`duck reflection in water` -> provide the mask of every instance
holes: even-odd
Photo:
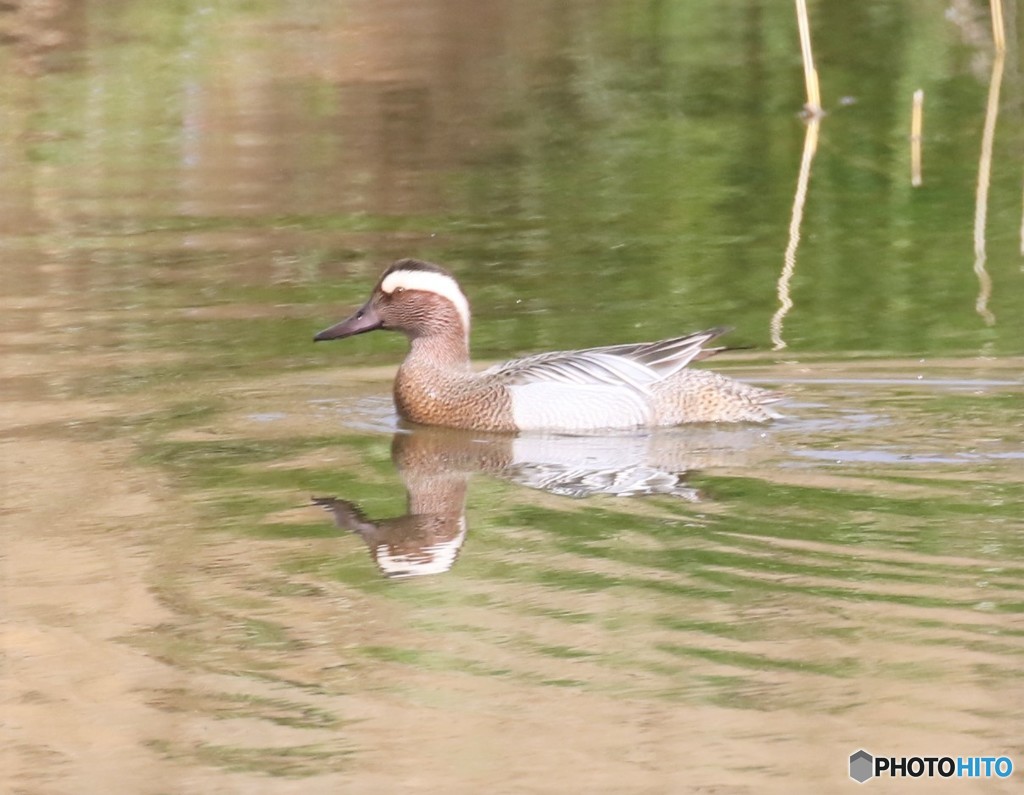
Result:
[[[700,501],[702,494],[685,482],[689,469],[749,460],[762,445],[764,432],[749,428],[699,432],[694,429],[606,436],[526,435],[513,437],[439,428],[421,427],[396,433],[392,442],[392,459],[407,489],[407,513],[390,519],[372,520],[354,502],[332,497],[313,497],[313,502],[331,512],[339,529],[350,531],[362,537],[381,572],[387,577],[400,578],[442,573],[453,566],[468,532],[465,511],[468,482],[472,473],[483,472],[526,486],[566,497],[668,495],[692,502]]]

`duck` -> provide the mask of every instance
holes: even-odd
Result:
[[[697,423],[766,423],[780,416],[771,406],[782,398],[779,393],[737,381],[712,371],[688,367],[728,349],[706,346],[731,329],[718,327],[652,342],[628,343],[584,349],[539,353],[474,371],[469,348],[471,317],[469,301],[452,272],[431,262],[407,258],[396,261],[384,270],[367,301],[349,317],[314,334],[314,342],[346,338],[381,329],[402,332],[411,346],[394,379],[393,396],[398,415],[409,423],[495,433],[616,431]]]

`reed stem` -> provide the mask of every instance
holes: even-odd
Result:
[[[1002,0],[991,0],[991,10],[993,34],[994,43],[997,53],[1004,53],[1006,48],[1005,35],[1002,6]]]
[[[817,72],[814,66],[810,34],[810,26],[806,0],[795,0],[804,68],[807,99],[804,110],[809,117],[819,117],[823,115],[821,104],[820,89]]]
[[[913,97],[911,128],[911,178],[912,186],[917,187],[922,184],[921,151],[922,145],[923,110],[923,104],[924,94],[923,90],[919,89],[914,92]]]

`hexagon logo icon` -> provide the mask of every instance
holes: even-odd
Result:
[[[873,755],[862,749],[850,755],[849,760],[849,774],[850,778],[860,783],[864,783],[868,780],[873,777]]]

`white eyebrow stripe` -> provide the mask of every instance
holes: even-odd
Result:
[[[462,322],[464,331],[468,339],[470,324],[470,310],[468,301],[455,280],[450,276],[432,271],[396,270],[385,277],[380,287],[383,292],[390,295],[398,288],[431,292],[448,300],[455,308]]]

